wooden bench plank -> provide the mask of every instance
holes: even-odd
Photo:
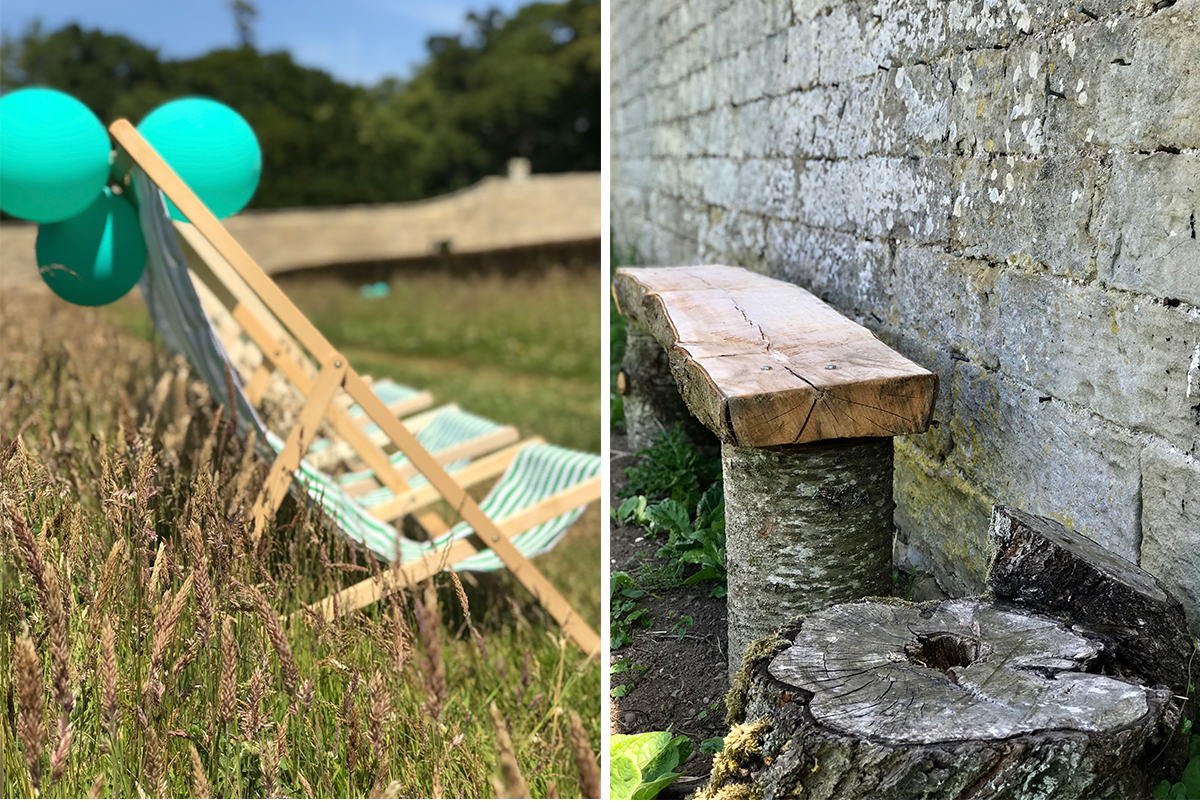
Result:
[[[892,350],[864,327],[848,319],[815,296],[795,285],[735,267],[717,266],[617,269],[612,290],[621,313],[658,340],[669,354],[673,373],[691,412],[725,442],[745,447],[776,447],[838,438],[892,436],[923,432],[929,425],[938,389],[938,376]]]

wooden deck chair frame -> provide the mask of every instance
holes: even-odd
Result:
[[[199,235],[190,224],[176,224],[176,229],[191,246],[199,261],[190,271],[203,307],[210,317],[227,352],[233,348],[234,337],[247,336],[257,347],[257,343],[234,319],[230,306],[244,305],[252,310],[252,293],[218,254],[205,252],[197,247]],[[501,475],[521,447],[545,442],[537,436],[517,442],[519,435],[513,426],[503,426],[495,431],[432,454],[441,463],[485,457],[487,462],[465,473],[476,483]],[[311,378],[317,374],[303,363],[308,359],[294,344],[290,347],[262,353],[263,362],[248,375],[249,369],[238,369],[244,380],[255,382],[264,374],[269,378],[274,367],[289,376],[301,368]],[[394,416],[402,418],[409,431],[415,434],[445,409],[458,407],[452,404],[431,409],[432,398],[428,392],[419,392],[388,407]],[[388,513],[395,503],[366,510],[385,523],[414,510],[410,502],[400,502],[401,513]],[[377,476],[342,487],[352,498],[382,486]],[[386,447],[390,442],[385,432],[378,430],[366,436],[377,446]],[[411,464],[393,465],[393,471],[406,480],[417,472]],[[247,387],[246,394],[251,404],[258,407],[262,396],[252,397]],[[370,421],[363,416],[352,419],[359,427],[365,427]],[[270,332],[276,341],[286,337],[286,331]],[[231,298],[223,302],[209,284]],[[352,402],[348,397],[343,410],[348,409]],[[259,319],[268,314],[264,307]],[[227,325],[217,324],[221,318]],[[396,481],[389,487],[395,491]]]
[[[252,536],[258,538],[267,519],[274,516],[321,421],[326,419],[398,498],[411,492],[382,450],[369,439],[356,422],[333,402],[337,389],[344,389],[448,504],[457,511],[475,533],[470,537],[454,540],[390,571],[408,584],[417,583],[477,551],[490,548],[519,582],[526,587],[584,653],[599,657],[600,638],[549,581],[510,541],[510,536],[600,497],[599,475],[556,494],[507,521],[492,521],[466,491],[398,420],[365,381],[266,274],[128,121],[120,118],[108,128],[123,157],[140,167],[236,272],[262,304],[311,356],[320,370],[314,381],[248,305],[231,296],[233,318],[308,400],[272,466],[252,512]],[[382,586],[370,578],[314,605],[326,615],[361,608],[381,598]],[[440,529],[430,520],[435,535],[447,530],[443,521]]]

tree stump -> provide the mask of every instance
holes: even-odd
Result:
[[[636,451],[649,447],[659,432],[681,422],[690,440],[699,446],[716,443],[714,435],[693,417],[682,397],[670,369],[667,354],[655,339],[631,322],[626,329],[626,347],[618,383],[623,399],[627,440],[631,449]]]
[[[780,623],[835,603],[886,594],[891,586],[893,445],[890,437],[834,440],[786,450],[769,450],[725,444],[722,448],[726,506],[726,545],[729,676],[739,671],[747,645],[778,628]]]
[[[839,604],[788,625],[777,636],[753,643],[728,704],[734,727],[714,765],[712,782],[700,797],[829,798],[1063,798],[1146,797],[1153,777],[1146,768],[1180,723],[1167,688],[1145,686],[1092,672],[1104,661],[1105,644],[1042,615],[977,598],[918,605],[888,600]]]

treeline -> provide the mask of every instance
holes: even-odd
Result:
[[[371,88],[342,83],[325,72],[296,64],[288,52],[262,53],[248,43],[186,60],[163,60],[156,51],[126,37],[71,25],[46,34],[36,24],[18,37],[5,37],[0,54],[0,89],[5,92],[28,85],[50,86],[69,93],[91,108],[105,124],[122,117],[138,122],[158,104],[184,95],[205,95],[230,105],[247,119],[259,137],[264,157],[262,180],[249,208],[269,208],[410,200],[433,196],[470,185],[486,175],[503,173],[509,157],[528,157],[535,172],[594,171],[600,169],[600,0],[571,0],[565,3],[529,4],[510,17],[497,10],[469,15],[466,34],[428,38],[428,60],[406,81],[388,79]]]

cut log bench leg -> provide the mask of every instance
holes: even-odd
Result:
[[[626,348],[618,381],[618,390],[623,397],[626,432],[630,450],[637,451],[648,448],[661,430],[670,428],[676,423],[682,423],[689,438],[697,445],[716,444],[716,437],[693,417],[682,397],[671,373],[667,354],[657,341],[634,324],[629,324],[626,329]]]
[[[728,573],[728,665],[731,678],[740,668],[746,647],[794,617],[808,614],[834,603],[887,594],[891,587],[893,443],[889,437],[833,440],[780,451],[722,445],[726,506],[726,565]]]
[[[721,440],[725,488],[730,674],[740,667],[745,646],[793,617],[837,602],[888,593],[892,569],[892,437],[926,430],[937,394],[937,376],[888,348],[869,332],[797,286],[730,266],[618,269],[612,290],[618,307],[631,323],[626,378],[660,396],[679,395],[692,415]],[[631,432],[643,424],[639,418],[667,413],[637,398],[626,410]],[[678,393],[662,388],[660,352],[665,351]],[[652,342],[662,351],[646,353]]]

